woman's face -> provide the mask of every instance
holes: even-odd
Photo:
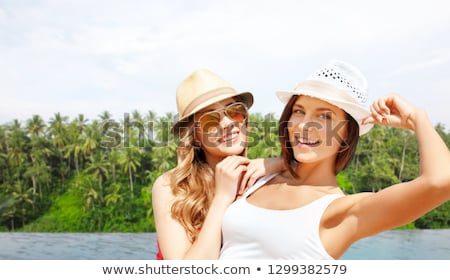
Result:
[[[196,113],[194,119],[196,127],[196,141],[200,142],[201,146],[205,152],[206,156],[221,158],[231,155],[238,155],[243,152],[247,144],[246,120],[248,119],[248,111],[244,103],[237,102],[234,98],[229,98],[213,104]]]
[[[289,139],[295,159],[299,162],[306,163],[316,162],[327,159],[331,159],[334,163],[335,158],[343,142],[346,138],[347,122],[345,112],[337,107],[319,99],[301,95],[297,99],[293,106],[289,120],[288,130],[289,134]]]

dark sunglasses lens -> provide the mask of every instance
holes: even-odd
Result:
[[[208,112],[210,113],[206,113],[200,117],[199,121],[202,129],[204,133],[215,133],[217,130],[220,123],[220,113],[218,112]]]
[[[221,119],[221,111],[211,111],[213,112],[208,112],[202,115],[199,120],[203,133],[212,134],[218,133],[219,128]],[[224,110],[224,112],[227,117],[234,122],[242,123],[246,120],[248,112],[246,106],[242,103],[237,103],[227,106]]]
[[[244,104],[233,104],[228,107],[227,108],[225,112],[230,119],[236,122],[243,122],[246,120],[247,114],[247,109]]]

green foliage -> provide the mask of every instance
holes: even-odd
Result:
[[[83,200],[74,192],[68,192],[56,198],[51,207],[44,215],[34,222],[23,227],[22,231],[31,232],[77,232],[82,221],[83,213]]]
[[[337,175],[337,182],[344,192],[348,194],[353,193],[353,185],[351,181],[349,181],[348,177],[348,173],[344,172],[342,172]]]
[[[415,223],[416,227],[422,229],[431,229],[450,228],[450,202],[446,202],[446,203],[435,209],[429,212],[425,215],[419,218]]]
[[[0,126],[0,231],[14,230],[40,232],[151,232],[155,230],[151,197],[151,189],[156,178],[176,165],[176,141],[170,133],[173,117],[171,113],[161,117],[150,111],[145,117],[136,111],[126,115],[124,120],[113,120],[108,112],[104,112],[96,119],[89,121],[81,114],[72,120],[58,113],[46,123],[38,116],[34,115],[22,125],[18,120]],[[379,126],[375,126],[369,133],[361,138],[351,164],[337,176],[338,183],[346,193],[375,192],[393,184],[411,180],[419,175],[419,161],[418,144],[413,134],[407,131]],[[249,116],[248,158],[274,157],[280,155],[281,147],[278,138],[278,121],[274,114],[263,115],[256,113]],[[447,202],[414,222],[399,228],[450,228],[450,203]],[[450,135],[442,124],[435,127],[449,147]]]
[[[409,230],[413,229],[417,229],[417,227],[416,227],[414,222],[412,223],[410,223],[400,227],[396,228],[397,229],[405,229]]]
[[[264,117],[259,114],[254,114],[250,116],[249,128],[248,145],[248,152],[247,156],[252,159],[259,158],[275,157],[281,155],[281,146],[278,139],[278,122],[273,114],[268,114]]]

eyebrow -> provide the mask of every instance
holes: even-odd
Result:
[[[320,107],[313,110],[316,111],[322,111],[331,112],[332,114],[337,115],[335,111],[330,108],[322,107],[324,108]],[[296,106],[297,107],[301,109],[305,109],[305,107],[303,105],[299,104],[294,104],[293,106],[293,110]]]

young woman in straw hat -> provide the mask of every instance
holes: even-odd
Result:
[[[194,72],[179,85],[176,95],[179,119],[172,128],[172,132],[179,137],[177,166],[157,179],[153,187],[153,208],[158,238],[158,253],[155,259],[217,259],[220,251],[221,241],[221,222],[224,211],[246,187],[252,185],[260,176],[285,169],[282,158],[250,160],[246,158],[247,142],[248,109],[253,103],[253,95],[248,92],[239,93],[227,82],[209,70],[201,69]]]
[[[362,238],[409,223],[450,199],[450,155],[447,147],[435,130],[423,110],[409,104],[397,95],[390,95],[376,100],[367,111],[363,106],[367,99],[366,80],[356,68],[342,61],[333,61],[299,84],[294,90],[277,92],[278,96],[286,105],[280,119],[279,133],[283,157],[289,168],[283,172],[264,177],[228,208],[224,216],[222,227],[223,235],[222,259],[339,259],[353,243]],[[355,150],[359,136],[369,131],[373,124],[377,124],[411,130],[415,132],[420,148],[420,176],[414,180],[393,185],[375,193],[344,194],[337,184],[336,175],[348,165]]]

